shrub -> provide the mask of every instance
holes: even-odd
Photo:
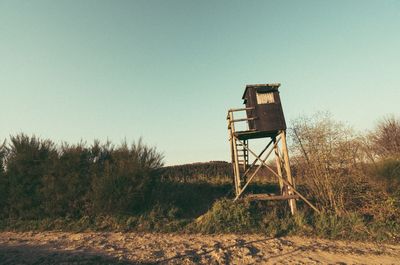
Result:
[[[249,202],[242,201],[238,202],[234,202],[230,199],[220,199],[215,202],[210,210],[196,221],[194,226],[195,230],[200,232],[207,233],[213,233],[234,232],[239,233],[244,232],[248,232],[252,231],[257,228],[255,221],[256,221],[254,213],[252,212],[252,208]]]
[[[400,118],[393,115],[385,118],[378,122],[378,123],[374,129],[369,135],[370,144],[372,148],[371,148],[375,155],[381,158],[385,159],[389,157],[395,157],[400,158]]]
[[[48,140],[41,140],[35,137],[29,137],[23,134],[12,137],[7,158],[8,196],[7,202],[10,217],[36,218],[43,215],[43,203],[47,201],[42,195],[41,188],[45,185],[44,181],[48,180],[46,176],[51,176],[54,172],[54,168],[57,157],[57,153],[54,144]]]
[[[319,236],[331,239],[337,239],[360,240],[368,237],[368,233],[363,219],[359,214],[355,213],[348,213],[340,216],[335,214],[326,213],[322,213],[315,216],[315,220],[314,222],[316,233]]]
[[[69,217],[79,218],[88,213],[88,200],[87,195],[90,189],[91,181],[92,181],[90,173],[92,162],[91,151],[82,144],[72,145],[63,144],[59,151],[59,156],[53,174],[51,175],[44,176],[44,184],[41,192],[45,199],[43,207],[47,216],[58,217],[71,216]]]
[[[310,220],[307,220],[306,215],[310,216],[311,213],[307,213],[299,208],[295,216],[292,216],[288,210],[281,210],[283,207],[279,207],[275,206],[270,207],[265,211],[264,211],[262,219],[260,221],[260,231],[271,237],[289,235],[291,234],[304,235],[312,234],[313,229],[310,223]]]
[[[10,218],[35,219],[66,217],[79,219],[87,215],[105,215],[127,213],[133,213],[145,210],[151,200],[154,179],[159,176],[159,172],[162,165],[162,155],[157,152],[155,148],[146,146],[141,140],[129,147],[125,144],[116,148],[109,143],[102,145],[97,141],[90,147],[86,147],[84,143],[73,145],[63,144],[59,149],[49,140],[42,140],[34,136],[30,137],[23,134],[11,137],[9,145],[0,144],[0,215],[6,215]]]
[[[375,163],[375,166],[370,174],[374,177],[374,179],[383,184],[385,188],[388,192],[393,193],[399,190],[400,186],[400,159],[393,158],[389,158]]]
[[[159,171],[163,164],[162,159],[162,155],[157,152],[155,148],[146,146],[141,140],[133,144],[130,148],[124,143],[120,148],[115,149],[108,144],[100,147],[95,146],[92,150],[96,150],[92,184],[92,191],[90,195],[92,203],[92,210],[94,214],[130,214],[139,212],[145,210],[148,202],[150,201],[151,189],[154,182],[154,178],[159,175]]]
[[[310,196],[314,198],[316,203],[319,208],[329,211],[333,211],[338,214],[344,213],[348,205],[346,204],[353,195],[361,180],[356,176],[360,176],[357,162],[358,158],[359,142],[350,129],[340,123],[334,121],[329,115],[318,114],[311,118],[305,117],[294,121],[291,132],[293,156],[292,161],[296,169],[297,176],[307,187]]]

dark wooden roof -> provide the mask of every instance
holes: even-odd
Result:
[[[280,86],[282,84],[278,83],[273,83],[269,84],[254,84],[246,85],[246,87],[242,97],[242,99],[245,99],[246,91],[247,93],[248,88],[260,88],[264,89],[277,90]]]

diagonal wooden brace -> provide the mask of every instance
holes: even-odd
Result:
[[[235,198],[234,201],[236,201],[241,195],[247,187],[251,181],[261,168],[263,165],[264,164],[260,164],[253,173],[249,179],[243,187],[240,192]],[[267,154],[263,160],[261,161],[265,162],[267,160],[274,149],[273,147]],[[277,145],[280,139],[279,137],[275,142],[274,144],[274,148]],[[272,139],[264,151],[265,150],[268,148],[273,141]],[[244,177],[247,174],[250,169],[250,168],[244,173]],[[263,152],[257,157],[258,159],[262,154]],[[253,166],[257,160],[255,160],[252,165]]]
[[[255,153],[250,149],[246,146],[245,147],[244,143],[235,136],[232,136],[240,143],[241,143],[244,148],[250,153],[259,161],[271,172],[279,179],[284,182],[284,184],[291,188],[291,190],[295,193],[308,205],[314,210],[318,213],[320,213],[320,211],[309,201],[298,191],[295,189],[293,185],[289,183],[286,179],[281,176],[280,176],[269,166],[260,158],[258,157],[256,153]]]

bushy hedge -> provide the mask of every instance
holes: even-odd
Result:
[[[71,145],[63,144],[60,148],[49,140],[43,140],[36,137],[21,134],[10,138],[9,143],[0,146],[0,210],[3,217],[26,219],[35,219],[49,217],[66,217],[79,218],[85,215],[132,213],[143,211],[148,205],[150,188],[163,164],[161,154],[157,152],[155,148],[149,147],[140,140],[130,146],[126,144],[116,147],[109,143],[101,144],[96,141],[91,147],[84,144]]]

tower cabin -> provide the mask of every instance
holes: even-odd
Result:
[[[269,84],[247,85],[242,98],[246,108],[246,112],[248,120],[248,131],[238,132],[238,138],[243,140],[276,136],[281,130],[286,130],[286,125],[278,89],[280,86],[279,82],[278,84]]]

